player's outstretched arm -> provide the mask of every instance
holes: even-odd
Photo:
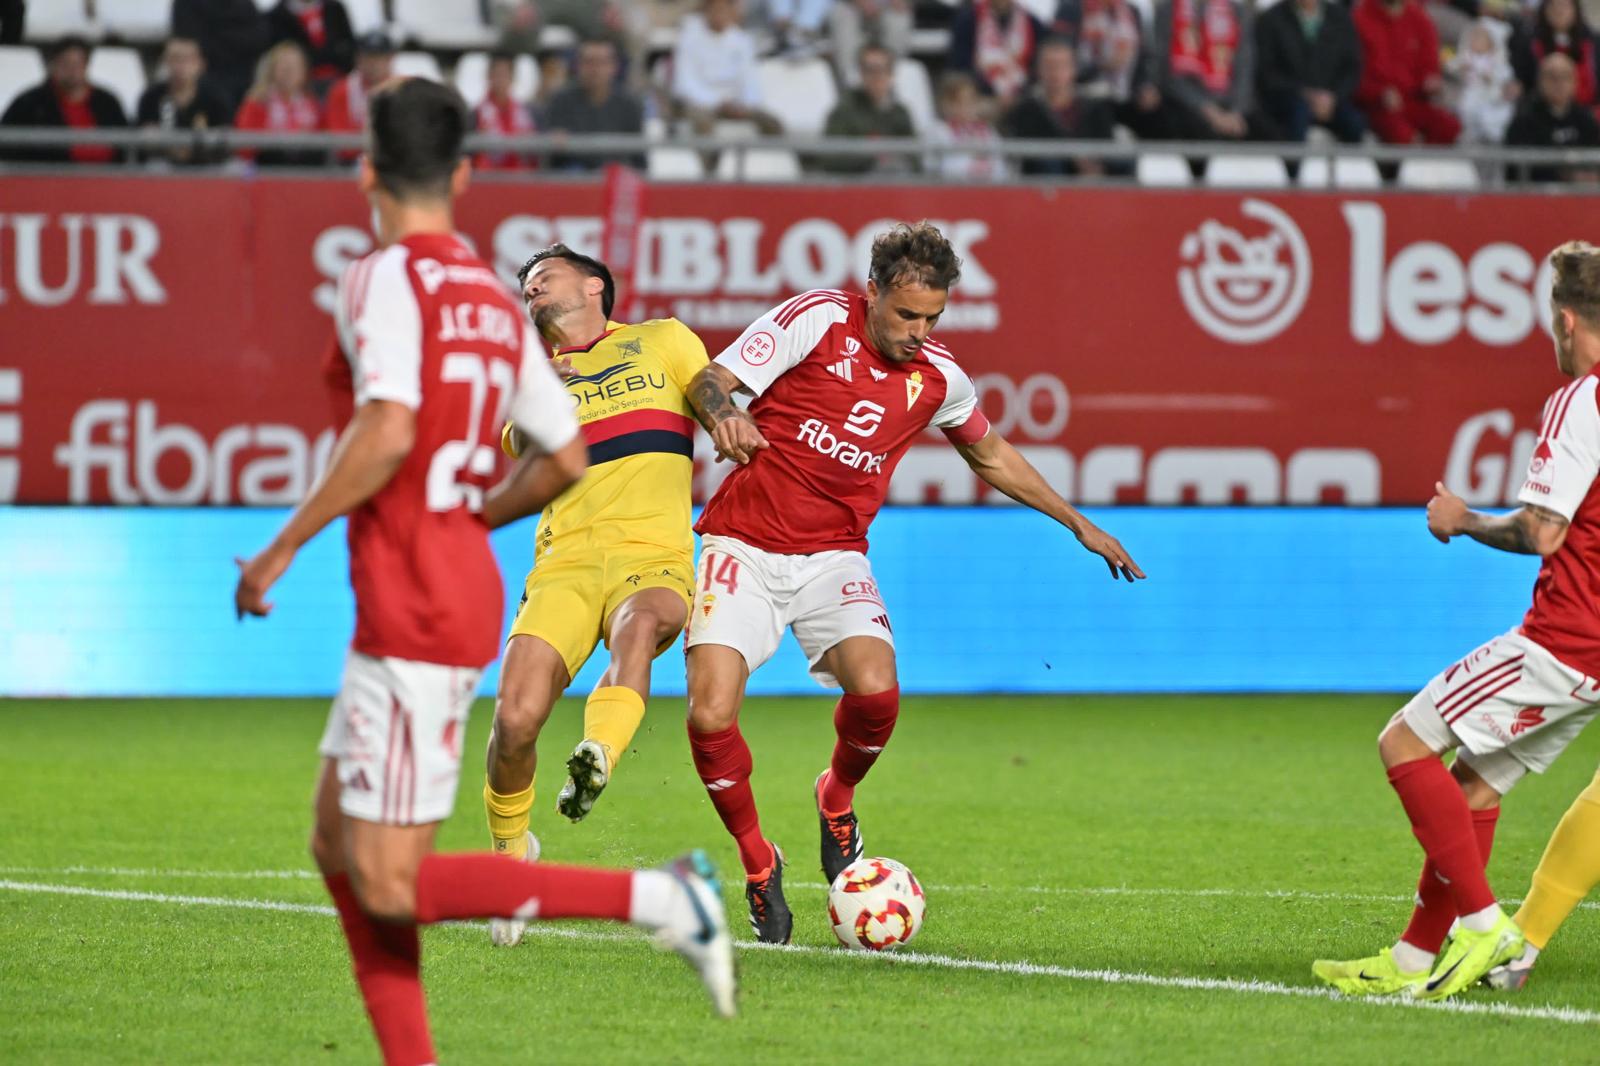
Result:
[[[970,444],[952,440],[953,444],[973,470],[989,484],[1013,499],[1053,518],[1073,532],[1083,546],[1105,560],[1113,578],[1121,577],[1130,582],[1147,576],[1116,539],[1100,529],[1064,500],[1023,456],[992,428],[983,438]]]
[[[726,368],[712,361],[699,371],[690,382],[686,396],[697,417],[710,436],[720,459],[728,459],[741,464],[748,463],[758,451],[769,446],[750,415],[733,402],[733,393],[744,387],[739,379]]]
[[[235,594],[236,615],[266,616],[273,606],[264,599],[269,589],[288,568],[297,550],[335,519],[351,511],[376,494],[390,481],[411,451],[415,437],[415,413],[403,403],[373,399],[360,406],[336,443],[327,469],[308,497],[297,507],[271,544],[249,560],[235,559],[241,571]]]
[[[582,436],[576,436],[553,453],[522,456],[509,475],[489,493],[484,503],[483,518],[490,529],[497,529],[526,516],[539,513],[552,501],[584,475],[588,465],[587,449]]]
[[[1491,515],[1471,510],[1462,499],[1439,482],[1426,510],[1429,531],[1439,540],[1446,543],[1454,536],[1463,535],[1493,548],[1514,553],[1549,557],[1563,545],[1570,524],[1564,516],[1550,509],[1530,504],[1506,515]]]

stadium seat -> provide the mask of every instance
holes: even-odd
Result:
[[[1398,183],[1403,188],[1451,190],[1474,189],[1479,186],[1479,176],[1476,166],[1468,159],[1454,159],[1409,158],[1401,162],[1398,173]]]
[[[99,46],[92,51],[88,67],[89,81],[111,92],[123,105],[125,112],[131,120],[136,113],[139,99],[147,84],[147,75],[138,51],[128,47]]]
[[[444,80],[439,62],[432,53],[420,51],[403,51],[396,54],[393,66],[393,75],[404,77],[418,77],[443,82]]]
[[[453,70],[453,83],[469,106],[476,106],[487,94],[487,78],[490,56],[485,51],[472,51],[463,54]],[[515,99],[525,102],[531,102],[539,87],[539,67],[531,55],[519,55],[515,62],[513,88],[512,92]]]
[[[350,19],[353,31],[358,35],[374,30],[383,29],[386,25],[386,19],[383,0],[344,0],[344,4]]]
[[[704,178],[704,168],[700,155],[691,149],[661,146],[647,149],[647,176],[653,180],[678,181],[696,181]]]
[[[92,40],[99,38],[100,30],[89,18],[85,0],[29,0],[26,6],[24,29],[26,40],[34,42],[48,42],[73,33]]]
[[[1230,188],[1253,187],[1276,188],[1289,186],[1289,179],[1286,166],[1280,158],[1268,156],[1235,156],[1219,155],[1211,158],[1206,166],[1205,181],[1208,186]]]
[[[894,92],[896,97],[909,111],[915,129],[920,133],[929,130],[937,119],[936,104],[928,68],[920,61],[903,57],[897,61],[894,74]]]
[[[1136,177],[1140,185],[1156,187],[1184,187],[1193,184],[1193,176],[1187,161],[1182,157],[1177,155],[1154,153],[1146,153],[1138,156],[1136,167]]]
[[[765,109],[777,116],[788,133],[817,135],[822,132],[828,115],[837,102],[838,95],[832,70],[826,62],[820,59],[797,61],[782,59],[769,59],[761,62],[757,71]]]
[[[715,175],[719,180],[765,182],[798,181],[802,174],[799,159],[795,152],[785,149],[761,148],[725,149],[720,155]]]
[[[395,24],[402,35],[430,48],[461,49],[486,48],[493,44],[497,36],[496,31],[483,22],[476,3],[449,3],[438,0],[392,0],[391,10]]]
[[[156,43],[166,40],[170,27],[170,4],[157,3],[150,0],[96,0],[96,15],[102,28],[107,36],[135,43]]]
[[[43,61],[37,50],[30,46],[0,46],[0,113],[6,108],[17,95],[43,81],[46,73]]]
[[[1375,162],[1369,158],[1359,157],[1314,157],[1302,161],[1298,184],[1305,188],[1349,188],[1372,189],[1383,187],[1382,177]]]

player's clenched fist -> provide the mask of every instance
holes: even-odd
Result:
[[[1080,543],[1088,550],[1102,557],[1106,562],[1113,578],[1122,578],[1130,582],[1147,577],[1142,570],[1114,537],[1091,525],[1077,534]]]
[[[242,620],[247,614],[265,618],[274,606],[265,599],[267,592],[289,567],[294,553],[274,545],[267,548],[248,561],[236,557],[235,562],[241,571],[235,593],[236,616]]]
[[[711,438],[720,459],[726,459],[741,464],[748,463],[758,451],[769,447],[768,443],[750,417],[743,412],[724,418],[711,432]]]
[[[1452,537],[1461,533],[1468,509],[1466,503],[1451,491],[1441,482],[1436,482],[1434,495],[1427,507],[1427,519],[1429,531],[1439,541],[1447,543]]]

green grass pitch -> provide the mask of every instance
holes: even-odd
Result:
[[[789,851],[798,950],[742,950],[742,1016],[716,1021],[690,971],[628,930],[591,923],[552,923],[511,950],[491,949],[483,926],[440,927],[425,932],[425,971],[442,1062],[974,1062],[1259,1063],[1467,1061],[1595,1062],[1600,1050],[1600,923],[1590,908],[1577,912],[1520,995],[1472,991],[1448,1009],[1342,1001],[1319,994],[1308,975],[1313,957],[1362,955],[1392,941],[1404,923],[1420,855],[1376,759],[1374,737],[1398,700],[1371,696],[907,698],[893,745],[857,796],[868,852],[905,860],[928,887],[929,915],[912,957],[877,957],[837,949],[826,921],[808,788],[831,747],[829,699],[752,700],[744,714],[766,831]],[[323,700],[63,702],[0,702],[0,1058],[9,1063],[170,1062],[260,1063],[371,1062],[377,1058],[337,930],[304,849]],[[594,816],[573,827],[552,812],[564,755],[577,736],[578,704],[565,702],[546,729],[535,825],[550,860],[647,865],[704,844],[726,871],[737,936],[749,945],[734,854],[690,766],[679,701],[660,700]],[[1519,898],[1554,822],[1594,770],[1600,739],[1591,731],[1545,777],[1528,779],[1506,805],[1490,874],[1503,897]],[[483,845],[480,760],[490,708],[477,707],[456,813],[441,833],[450,850]]]

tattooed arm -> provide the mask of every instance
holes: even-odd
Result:
[[[738,378],[724,366],[714,362],[706,365],[690,382],[686,396],[697,417],[711,437],[720,458],[743,464],[751,460],[756,452],[769,446],[749,414],[734,403],[731,395],[743,386]]]
[[[1555,553],[1563,544],[1569,528],[1568,520],[1554,510],[1530,504],[1506,515],[1489,515],[1469,509],[1461,498],[1452,493],[1441,483],[1436,483],[1436,494],[1427,507],[1428,530],[1442,542],[1448,542],[1453,536],[1464,535],[1493,548],[1519,554],[1531,554],[1547,557]]]

